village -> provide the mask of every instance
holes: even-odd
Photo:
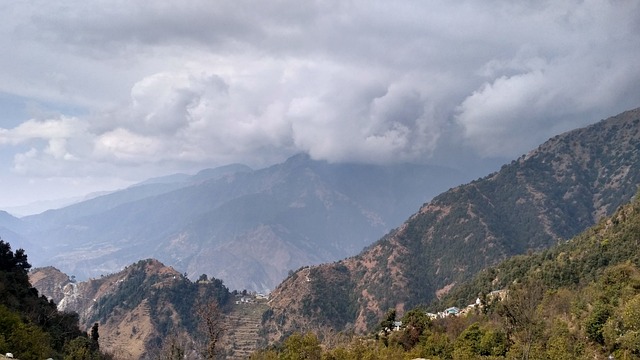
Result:
[[[462,309],[454,306],[445,309],[445,310],[434,313],[430,312],[426,312],[426,314],[431,320],[442,319],[454,316],[465,316],[471,313],[474,313],[485,305],[479,296],[474,303],[468,305]],[[486,297],[487,301],[492,301],[496,300],[501,301],[506,298],[507,290],[496,290],[489,293]],[[402,321],[394,321],[392,331],[400,331],[403,325]]]

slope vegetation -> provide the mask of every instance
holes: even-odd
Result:
[[[51,358],[89,358],[98,360],[111,358],[101,353],[96,340],[97,332],[92,333],[91,338],[79,328],[77,315],[57,311],[55,303],[51,302],[44,296],[40,296],[37,290],[30,285],[28,277],[28,271],[31,266],[27,260],[27,256],[23,249],[19,249],[13,252],[10,244],[0,240],[0,353],[10,353],[17,358],[25,360]]]
[[[640,359],[640,226],[640,192],[631,204],[624,205],[610,217],[572,239],[545,250],[527,255],[519,255],[485,270],[452,291],[428,313],[422,308],[412,309],[399,318],[395,311],[389,311],[379,324],[374,335],[342,339],[332,345],[332,338],[324,333],[317,333],[326,345],[321,347],[317,336],[312,333],[290,335],[279,348],[262,350],[253,355],[254,360],[279,358],[284,359],[305,354],[330,359],[408,359],[417,358],[440,359],[476,359],[480,360],[517,359]],[[455,305],[460,308],[452,308],[457,315],[438,316],[434,312]],[[392,325],[397,319],[401,321],[399,326]]]
[[[88,329],[95,323],[99,323],[101,348],[112,353],[117,353],[126,358],[140,358],[157,356],[168,341],[178,337],[190,343],[198,342],[198,326],[201,321],[197,309],[202,305],[213,301],[222,308],[229,302],[231,296],[227,288],[217,279],[204,279],[194,283],[172,268],[166,266],[156,260],[149,259],[141,261],[127,267],[121,272],[82,282],[73,281],[56,269],[50,267],[35,269],[30,273],[30,278],[36,288],[46,295],[58,302],[58,308],[65,311],[78,313],[81,326]]]
[[[640,183],[640,109],[635,109],[584,128],[554,137],[535,150],[505,166],[498,172],[443,193],[425,205],[402,225],[356,256],[331,264],[300,270],[280,285],[272,294],[272,309],[266,322],[271,334],[287,334],[296,326],[301,330],[315,328],[327,324],[341,325],[338,329],[352,328],[361,331],[371,327],[390,307],[401,312],[420,303],[426,303],[445,295],[461,282],[485,267],[526,251],[546,248],[581,232],[631,199]],[[337,314],[318,311],[334,302],[327,295],[325,286],[306,285],[302,272],[323,269],[311,282],[330,283],[335,280],[322,278],[322,274],[342,274],[340,282],[349,284],[339,298],[346,306],[340,306]],[[334,323],[336,317],[342,324]]]

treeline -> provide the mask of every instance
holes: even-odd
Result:
[[[86,332],[80,331],[77,314],[58,312],[56,304],[49,300],[44,296],[39,296],[38,291],[29,284],[28,271],[31,267],[24,250],[19,249],[13,252],[9,243],[0,240],[0,354],[11,353],[16,357],[22,360],[54,358],[63,359],[109,359],[111,357],[100,352],[98,342],[99,335],[97,326],[93,329],[91,338]]]
[[[465,315],[433,319],[427,315],[427,307],[413,309],[397,319],[391,310],[380,322],[375,332],[367,337],[348,336],[344,334],[294,334],[278,346],[255,353],[251,359],[411,359],[418,358],[441,359],[594,359],[599,358],[640,359],[640,201],[637,196],[634,202],[621,208],[612,216],[574,239],[545,251],[516,257],[483,272],[438,303],[430,306],[431,311],[455,305],[462,308],[480,299],[479,305],[469,309]],[[501,297],[494,294],[493,290],[504,290]]]

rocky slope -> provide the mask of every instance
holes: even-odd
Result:
[[[496,173],[450,190],[434,198],[403,224],[356,256],[331,264],[301,269],[282,283],[273,293],[266,326],[273,338],[294,330],[331,326],[336,330],[348,328],[363,330],[375,323],[386,309],[395,307],[400,312],[419,303],[427,303],[451,290],[457,284],[483,268],[515,254],[546,247],[573,236],[592,225],[603,216],[610,214],[634,195],[640,182],[640,109],[629,111],[587,127],[556,136],[528,154],[503,167]]]

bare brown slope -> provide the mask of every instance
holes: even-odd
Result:
[[[54,268],[42,268],[33,270],[30,274],[31,283],[43,294],[57,301],[59,310],[77,312],[80,317],[80,322],[87,331],[95,323],[99,323],[100,345],[102,350],[119,354],[118,358],[139,359],[148,355],[161,346],[165,339],[178,336],[191,341],[199,320],[194,309],[200,303],[208,301],[217,301],[223,307],[231,295],[218,279],[194,283],[172,268],[164,265],[157,260],[149,259],[140,261],[117,273],[83,282],[71,282],[68,277]]]
[[[329,323],[331,318],[321,310],[332,307],[337,295],[327,296],[313,286],[302,286],[302,272],[320,269],[330,278],[312,277],[310,282],[330,283],[337,272],[325,269],[346,268],[346,279],[340,280],[351,285],[337,298],[348,299],[349,303],[340,307],[339,315],[344,325],[335,329],[353,328],[363,330],[375,323],[387,308],[401,309],[432,300],[483,268],[515,254],[546,247],[573,236],[592,225],[602,216],[610,214],[634,195],[640,180],[640,109],[635,109],[587,127],[554,137],[535,150],[505,166],[498,172],[441,194],[425,205],[399,228],[393,231],[357,256],[332,264],[300,270],[276,289],[267,325],[281,334],[292,330],[291,324],[302,324],[310,328]]]
[[[136,271],[142,270],[145,275],[152,276],[154,282],[152,286],[158,288],[171,286],[173,281],[181,281],[182,275],[173,269],[166,267],[156,260],[149,260],[126,268],[120,272],[99,278],[77,283],[71,281],[67,275],[52,267],[35,269],[30,274],[30,281],[40,292],[56,302],[60,311],[77,312],[80,316],[80,322],[86,329],[90,329],[94,322],[99,322],[101,349],[111,353],[118,353],[122,357],[132,359],[140,359],[149,346],[149,342],[158,337],[160,333],[151,318],[149,301],[143,300],[131,306],[118,306],[106,316],[101,316],[103,301],[117,293],[129,282]],[[123,297],[122,302],[131,301]]]

